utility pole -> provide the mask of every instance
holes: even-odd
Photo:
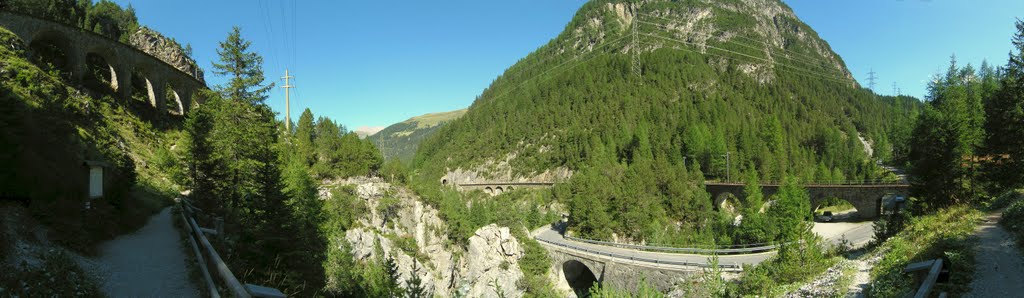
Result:
[[[873,67],[869,73],[868,72],[869,89],[871,89],[873,93],[874,92],[876,80],[877,79],[876,72],[874,72]]]
[[[289,92],[291,88],[295,87],[289,84],[289,80],[294,77],[289,75],[288,69],[286,69],[284,77],[281,78],[285,80],[285,84],[281,87],[285,89],[286,99],[286,121],[285,119],[286,129],[287,133],[291,134],[290,127],[290,92]]]
[[[639,15],[635,13],[634,14],[631,31],[632,39],[632,71],[633,75],[639,77],[637,78],[642,78],[640,62],[638,56],[639,51],[638,28],[639,23],[638,22]],[[643,80],[640,80],[641,85]]]
[[[726,163],[727,178],[726,182],[731,182],[731,178],[730,153],[728,150],[724,156],[726,157],[727,165]]]

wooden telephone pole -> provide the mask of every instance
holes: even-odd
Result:
[[[281,87],[285,89],[286,97],[286,122],[285,120],[286,127],[286,131],[290,134],[291,130],[290,129],[290,92],[289,92],[291,88],[295,87],[289,84],[289,79],[294,78],[294,77],[289,75],[288,69],[286,69],[284,77],[281,78],[285,80],[285,84]]]

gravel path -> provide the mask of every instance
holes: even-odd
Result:
[[[172,223],[171,211],[169,207],[151,217],[146,225],[133,234],[121,236],[100,246],[100,257],[83,262],[84,267],[93,272],[102,283],[102,289],[109,297],[199,297],[199,290],[190,282],[185,261],[186,255],[179,243],[179,235]]]
[[[974,234],[979,238],[976,250],[976,259],[977,265],[971,287],[971,291],[963,297],[1010,297],[1024,295],[1024,259],[1015,246],[1013,236],[1007,233],[998,223],[1002,213],[994,213],[986,216],[983,223],[979,224]]]

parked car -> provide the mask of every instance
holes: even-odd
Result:
[[[833,219],[833,213],[830,211],[825,211],[820,217],[819,215],[819,220],[825,222],[831,222]]]

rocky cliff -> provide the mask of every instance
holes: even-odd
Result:
[[[438,211],[420,201],[418,197],[406,188],[392,185],[377,178],[352,178],[336,184],[354,186],[359,199],[364,199],[369,211],[358,220],[358,226],[345,232],[345,240],[350,244],[352,256],[359,261],[375,258],[375,247],[378,242],[384,255],[392,257],[397,263],[401,284],[411,277],[413,262],[418,262],[419,274],[429,296],[502,297],[518,297],[524,295],[518,284],[523,275],[517,263],[523,256],[523,251],[517,239],[511,235],[509,228],[491,225],[478,229],[470,239],[466,248],[449,246],[446,223],[439,217]],[[399,243],[410,238],[415,242],[414,251],[409,251],[408,245]],[[329,192],[323,191],[323,199],[331,199]]]
[[[195,60],[189,56],[179,43],[172,39],[168,38],[153,30],[143,26],[129,36],[128,41],[130,45],[163,61],[186,73],[191,75],[204,84],[205,84],[204,73],[198,66]]]

